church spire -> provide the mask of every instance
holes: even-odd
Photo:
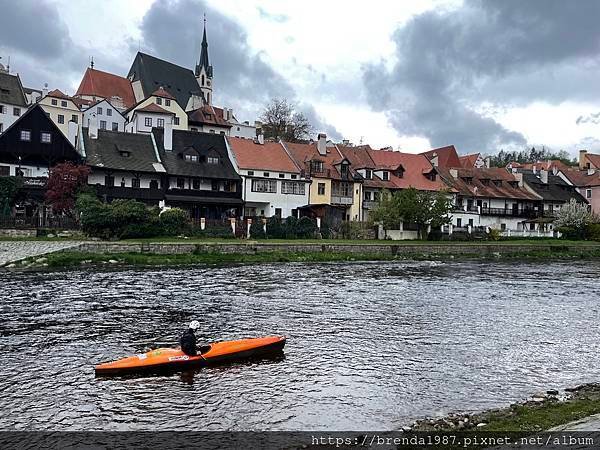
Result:
[[[201,47],[200,59],[198,64],[196,67],[196,76],[200,75],[202,68],[204,68],[206,75],[210,78],[212,78],[212,67],[209,63],[208,50],[208,44],[206,34],[206,16],[204,13],[204,24],[203,37]]]

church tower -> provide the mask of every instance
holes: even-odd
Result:
[[[201,47],[200,59],[195,69],[195,75],[201,90],[207,103],[212,105],[213,89],[212,83],[213,75],[213,67],[209,64],[208,49],[208,45],[206,35],[206,16],[204,16],[204,26],[203,37]]]

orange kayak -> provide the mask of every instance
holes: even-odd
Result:
[[[269,336],[271,337],[254,338],[213,343],[199,348],[199,354],[195,356],[188,356],[178,348],[160,348],[144,353],[124,358],[116,361],[100,364],[95,367],[95,375],[121,375],[130,373],[149,372],[164,370],[184,370],[189,368],[264,355],[281,351],[285,344],[286,338],[282,336]]]

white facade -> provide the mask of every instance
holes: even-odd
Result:
[[[242,178],[242,193],[245,204],[245,216],[260,216],[267,217],[278,216],[284,218],[295,214],[295,210],[309,203],[310,182],[304,179],[300,179],[299,174],[283,172],[267,172],[269,177],[264,176],[265,171],[249,170],[242,170],[240,174]]]
[[[24,177],[48,177],[49,170],[48,167],[27,165],[23,164],[19,166],[18,164],[0,163],[0,174],[8,170],[8,173],[4,176],[16,176],[19,169]]]
[[[92,106],[83,112],[83,127],[89,127],[90,122],[94,114],[96,115],[98,122],[98,128],[107,130],[123,132],[125,131],[125,126],[126,120],[116,108],[111,105],[107,100],[104,100]]]
[[[27,109],[26,107],[22,106],[14,105],[6,103],[0,103],[0,134],[2,133],[23,115]]]
[[[172,124],[173,114],[167,114],[151,112],[135,111],[133,114],[132,120],[125,125],[125,131],[132,133],[151,133],[152,128],[163,128],[168,122]]]
[[[256,134],[256,127],[249,124],[249,122],[240,123],[234,119],[229,121],[232,126],[229,134],[234,137],[238,137],[250,139],[255,139],[257,135]]]

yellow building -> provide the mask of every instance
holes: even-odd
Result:
[[[71,126],[77,135],[77,130],[82,122],[82,113],[78,106],[75,103],[72,98],[61,92],[61,91],[57,89],[50,92],[44,97],[39,102],[43,109],[66,137],[69,138],[69,122],[74,122],[77,126]]]

